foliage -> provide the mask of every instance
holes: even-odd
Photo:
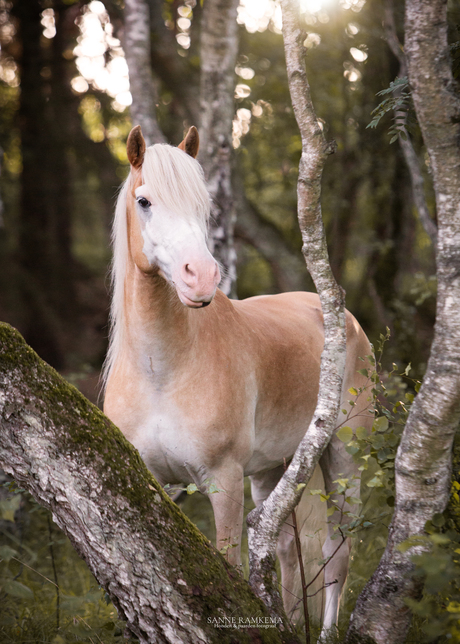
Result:
[[[454,451],[451,492],[449,504],[443,514],[434,515],[433,519],[425,525],[426,534],[409,539],[399,546],[403,549],[413,548],[412,560],[415,564],[416,574],[423,581],[424,587],[423,597],[420,601],[408,600],[407,602],[414,614],[422,618],[421,630],[424,643],[438,641],[439,636],[444,636],[448,642],[460,643],[460,496],[460,432],[457,432]]]
[[[27,644],[46,641],[52,644],[88,643],[103,642],[109,644],[126,641],[123,635],[123,623],[119,621],[114,606],[106,600],[105,591],[100,588],[82,560],[78,556],[67,538],[51,521],[50,513],[36,503],[32,497],[13,483],[5,483],[0,490],[0,529],[3,543],[0,547],[0,599],[2,607],[0,614],[0,638],[3,643]]]
[[[384,99],[371,113],[373,117],[372,121],[368,124],[367,128],[376,128],[382,118],[389,112],[393,113],[393,123],[389,130],[390,137],[390,144],[396,141],[400,137],[407,139],[409,131],[413,130],[416,123],[414,110],[408,81],[407,77],[397,78],[387,88],[378,92],[376,96],[385,96],[392,93],[392,96]]]

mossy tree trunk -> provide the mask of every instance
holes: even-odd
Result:
[[[148,471],[138,453],[103,414],[37,356],[12,327],[0,323],[0,466],[52,513],[54,520],[68,536],[99,582],[108,592],[121,617],[127,620],[127,628],[143,643],[183,642],[187,644],[219,642],[296,642],[285,621],[273,628],[265,605],[253,595],[248,585],[166,495]],[[217,629],[217,623],[231,626]]]
[[[438,290],[435,335],[423,384],[410,412],[395,463],[396,485],[395,509],[389,532],[388,544],[379,566],[359,598],[351,620],[345,643],[365,642],[371,644],[398,644],[404,641],[410,622],[410,611],[404,599],[421,599],[422,579],[415,577],[411,556],[420,553],[421,546],[400,550],[399,545],[411,536],[424,534],[425,523],[436,513],[443,512],[449,500],[452,447],[454,437],[460,418],[460,165],[458,141],[460,137],[460,103],[458,89],[452,76],[447,35],[447,0],[406,0],[405,50],[413,99],[432,169],[438,218],[437,261]]]

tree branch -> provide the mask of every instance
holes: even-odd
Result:
[[[290,247],[274,224],[264,219],[257,207],[246,198],[242,181],[237,178],[235,194],[238,215],[235,225],[235,237],[253,246],[269,264],[272,271],[276,286],[280,292],[307,290],[308,282],[308,276],[305,272],[305,267],[300,255]]]
[[[247,642],[249,637],[260,642],[294,642],[286,620],[275,627],[259,627],[257,622],[249,629],[215,628],[213,620],[221,619],[231,624],[259,619],[259,625],[269,623],[268,613],[263,603],[252,595],[248,585],[166,495],[146,468],[138,453],[104,415],[35,354],[18,333],[8,325],[0,323],[0,466],[35,497],[38,502],[51,510],[54,520],[68,536],[99,582],[107,591],[129,629],[143,644],[181,642],[192,644]]]
[[[250,584],[258,596],[264,599],[275,614],[279,611],[281,600],[275,597],[271,589],[275,584],[276,576],[274,570],[276,544],[281,527],[300,499],[302,491],[298,484],[308,481],[335,428],[339,411],[341,388],[345,365],[346,349],[344,294],[335,281],[330,267],[321,213],[320,195],[322,170],[328,155],[335,150],[335,144],[326,142],[316,116],[312,102],[304,62],[303,35],[298,23],[298,9],[292,0],[282,0],[283,32],[289,86],[294,110],[302,139],[302,153],[299,170],[298,191],[298,215],[303,241],[303,254],[321,300],[324,321],[325,341],[321,361],[320,384],[317,406],[311,423],[294,456],[290,465],[275,489],[266,501],[248,516],[248,531],[250,566]]]

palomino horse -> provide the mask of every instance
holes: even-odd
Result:
[[[217,287],[220,280],[219,267],[206,247],[206,234],[210,205],[202,171],[195,158],[198,151],[198,132],[192,127],[178,148],[166,145],[146,146],[139,126],[132,129],[126,146],[132,170],[119,195],[114,224],[112,327],[109,352],[105,367],[106,387],[104,411],[136,447],[152,473],[163,484],[192,483],[205,490],[213,483],[220,491],[209,495],[215,518],[218,547],[233,545],[225,553],[232,564],[239,565],[243,514],[243,478],[250,475],[254,502],[259,505],[269,494],[283,473],[283,459],[289,461],[308,427],[316,405],[323,334],[321,307],[316,294],[301,292],[256,297],[232,302]],[[347,312],[347,362],[343,390],[343,405],[347,405],[349,387],[363,387],[367,380],[356,371],[364,366],[358,359],[371,353],[369,342],[353,316]],[[325,568],[325,629],[336,623],[340,594],[347,574],[349,546],[344,545]],[[334,436],[320,461],[326,491],[332,491],[339,476],[352,478],[358,472],[342,443]],[[287,610],[297,601],[292,598],[293,537],[284,530],[278,548]],[[371,422],[366,403],[358,398],[354,416],[347,424],[355,427]],[[339,542],[331,540],[333,524],[324,527],[323,557],[330,557]],[[335,519],[344,524],[344,516]]]

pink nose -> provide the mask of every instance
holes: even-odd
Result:
[[[183,265],[180,274],[181,278],[186,286],[194,291],[196,297],[204,297],[212,295],[216,287],[220,281],[220,272],[216,261],[209,262],[207,261],[203,262],[195,261]]]

